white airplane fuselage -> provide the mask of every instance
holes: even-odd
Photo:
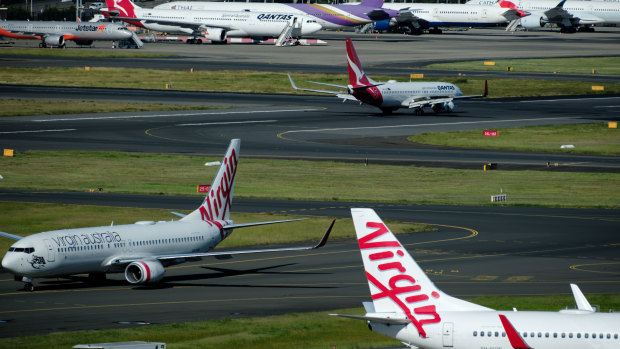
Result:
[[[114,260],[129,257],[148,260],[152,256],[158,256],[164,254],[183,254],[209,251],[230,234],[232,230],[220,232],[218,227],[206,221],[163,221],[157,222],[146,221],[133,224],[60,230],[38,233],[24,238],[14,243],[3,259],[2,266],[17,276],[36,277],[48,277],[86,273],[123,272],[124,265],[115,266]],[[173,259],[166,265],[175,264]],[[232,224],[232,220],[225,223]]]
[[[417,17],[427,22],[431,27],[436,26],[468,26],[477,27],[494,26],[508,22],[508,19],[502,15],[509,9],[496,6],[482,6],[476,5],[454,4],[413,3],[386,3],[382,7],[394,10],[399,10],[407,8]]]
[[[368,104],[383,108],[406,108],[413,95],[415,99],[429,99],[441,97],[457,97],[463,95],[460,89],[453,84],[441,82],[389,82],[375,87],[380,93],[381,98],[375,99],[368,99]],[[360,95],[361,100],[365,98],[366,93]],[[374,89],[372,87],[368,89]]]
[[[47,21],[0,21],[0,36],[4,36],[22,39],[41,39],[49,45],[56,45],[63,44],[65,40],[73,40],[77,42],[86,42],[94,40],[123,40],[128,39],[132,36],[132,32],[128,30],[125,26],[117,23],[83,22]]]
[[[404,343],[427,349],[442,349],[446,348],[461,349],[513,349],[508,339],[499,317],[500,314],[506,315],[530,348],[556,349],[613,348],[620,348],[620,316],[613,313],[595,313],[569,314],[558,312],[510,311],[454,311],[441,313],[441,323],[425,325],[427,338],[421,338],[412,324],[406,325],[387,325],[371,321],[369,325],[374,331],[396,339]]]

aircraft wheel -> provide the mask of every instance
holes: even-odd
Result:
[[[46,46],[42,43],[39,43],[39,48],[43,48]]]
[[[384,116],[385,115],[391,115],[393,111],[394,110],[390,109],[382,108],[381,110]]]
[[[414,115],[417,116],[422,116],[424,113],[422,109],[420,108],[416,108],[414,112]]]
[[[33,292],[35,289],[34,285],[31,283],[26,283],[24,286],[24,290],[29,292]]]
[[[199,44],[199,45],[203,43],[204,42],[200,39],[196,39],[195,44]]]
[[[194,39],[187,39],[186,42],[188,44],[193,44],[194,43]]]

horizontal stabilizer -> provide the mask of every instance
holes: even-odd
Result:
[[[590,304],[587,299],[576,284],[570,284],[572,292],[574,296],[578,311],[579,310],[593,312],[595,312],[593,308]]]
[[[169,212],[172,213],[172,214],[181,218],[183,218],[187,215],[174,211]]]
[[[403,317],[404,314],[390,313],[375,313],[376,315],[369,316],[368,314],[365,316],[354,315],[344,314],[329,314],[329,315],[342,317],[360,320],[371,321],[385,324],[394,325],[406,325],[412,322],[407,317]]]
[[[274,221],[270,221],[256,222],[246,223],[227,225],[222,228],[226,229],[231,229],[247,227],[266,225],[280,223],[290,222],[304,220],[308,219],[306,218],[299,218],[297,219],[280,220]]]

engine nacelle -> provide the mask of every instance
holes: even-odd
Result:
[[[44,39],[45,44],[51,46],[63,46],[65,43],[64,37],[60,35],[49,35],[51,36],[46,36]]]
[[[451,112],[455,109],[455,105],[453,101],[450,101],[450,102],[435,104],[432,106],[433,111],[438,112]]]
[[[133,262],[128,265],[125,270],[125,277],[128,282],[132,284],[136,284],[153,283],[160,281],[164,277],[165,271],[164,267],[159,261],[155,260],[151,260],[147,261],[139,261]]]
[[[204,32],[204,36],[205,38],[210,40],[213,42],[217,42],[221,43],[225,42],[227,37],[227,33],[224,29],[218,28],[206,28]]]
[[[544,17],[540,16],[539,16],[529,15],[531,16],[524,17],[520,19],[520,24],[523,28],[530,29],[536,29],[544,27],[547,22]]]
[[[375,30],[382,31],[386,31],[390,29],[393,25],[390,24],[391,19],[387,19],[385,20],[384,20],[373,22],[373,27]]]

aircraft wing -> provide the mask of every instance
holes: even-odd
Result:
[[[520,11],[516,9],[509,9],[501,14],[502,16],[506,18],[506,20],[511,21],[517,20],[523,17],[522,15],[523,11]],[[525,15],[526,16],[530,15],[531,14],[526,12]]]
[[[11,239],[15,240],[19,240],[23,238],[22,236],[11,234],[5,232],[1,232],[0,230],[0,236],[2,236]]]
[[[226,30],[231,30],[235,28],[229,26],[215,25],[211,25],[207,23],[201,22],[194,22],[175,20],[170,20],[147,18],[119,17],[114,17],[114,19],[118,19],[126,21],[138,21],[146,23],[154,23],[164,25],[176,26],[181,27],[188,28],[196,31],[200,30],[204,28],[220,28]]]
[[[317,249],[323,247],[326,243],[333,227],[335,223],[335,219],[334,219],[319,242],[313,246],[291,247],[282,248],[260,249],[229,251],[216,251],[200,253],[171,254],[165,255],[156,255],[136,257],[125,257],[115,258],[109,261],[106,265],[118,265],[127,264],[135,261],[142,260],[146,258],[151,259],[163,260],[186,259],[207,257],[214,256],[227,256],[243,254],[249,254],[269,252],[273,252],[296,251]],[[259,224],[267,224],[276,223],[275,222],[262,222]],[[247,226],[251,226],[248,224],[244,225],[238,225],[238,227]],[[233,226],[228,226],[223,228],[226,229]],[[249,223],[256,225],[260,223]]]
[[[322,93],[332,94],[337,95],[341,94],[341,92],[337,91],[322,90],[312,89],[301,88],[297,87],[289,73],[288,75],[291,84],[293,88],[297,90],[313,92]],[[347,89],[347,87],[338,85],[324,83],[312,82],[311,83],[319,84]]]
[[[399,15],[396,19],[398,23],[408,23],[412,25],[415,29],[419,29],[423,27],[423,23],[424,24],[428,22],[426,20],[415,15],[415,9],[406,8],[399,10]]]
[[[41,35],[37,33],[32,33],[21,31],[10,31],[3,28],[2,27],[0,22],[0,36],[9,37],[19,39],[41,39]]]

